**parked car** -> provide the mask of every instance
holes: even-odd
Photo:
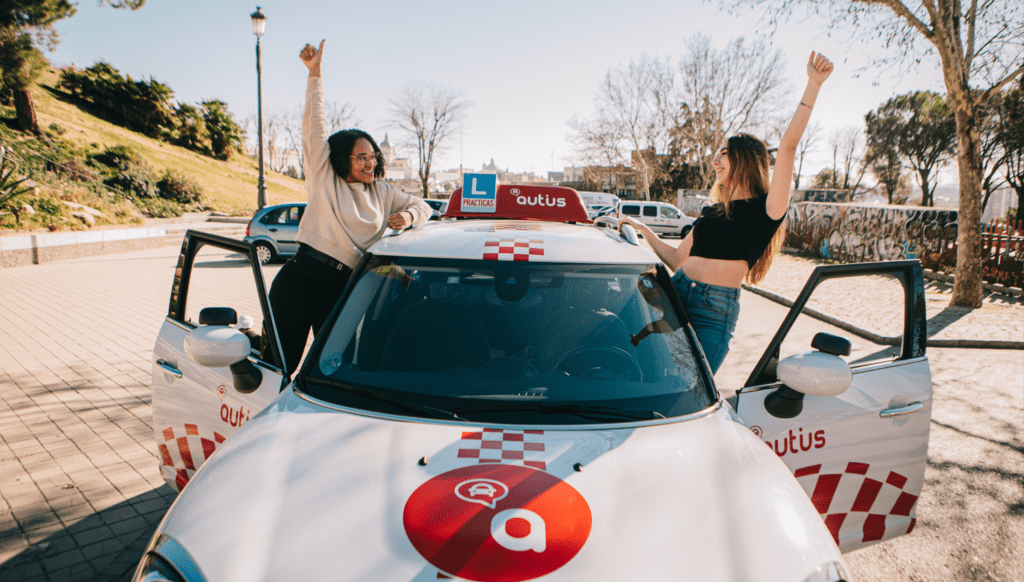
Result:
[[[600,217],[608,215],[615,211],[615,206],[599,205],[587,206],[588,213],[592,221]]]
[[[432,208],[433,212],[429,220],[439,220],[444,214],[448,206],[448,200],[430,199],[423,200]]]
[[[626,229],[622,235],[591,226],[577,193],[563,188],[500,186],[492,213],[481,215],[479,197],[464,207],[456,190],[446,219],[384,238],[371,246],[298,371],[283,367],[257,254],[251,243],[193,231],[186,234],[166,316],[153,349],[153,417],[162,475],[180,494],[157,528],[134,580],[467,580],[482,581],[671,580],[793,582],[849,580],[841,553],[909,533],[923,486],[932,399],[925,321],[923,272],[918,261],[818,267],[781,325],[735,399],[722,398],[665,266]],[[820,332],[797,354],[780,354],[783,343],[820,281],[892,274],[902,283],[903,340],[896,350],[849,363],[850,341]],[[239,314],[251,315],[270,349],[262,356],[236,327]],[[248,256],[252,269],[224,268],[224,254]]]
[[[658,234],[684,236],[688,226],[692,225],[695,219],[687,216],[672,204],[660,202],[636,201],[622,201],[616,207],[615,213],[598,218],[595,222],[600,226],[615,228],[620,217],[628,216],[647,225],[653,231]]]
[[[299,223],[306,206],[305,202],[288,203],[268,206],[257,212],[247,226],[244,240],[253,244],[260,264],[266,264],[276,260],[283,259],[293,256],[298,250],[298,243],[296,239]]]

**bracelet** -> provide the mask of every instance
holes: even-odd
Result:
[[[801,105],[805,106],[812,109],[814,108],[812,106],[805,103],[801,101],[800,104]]]

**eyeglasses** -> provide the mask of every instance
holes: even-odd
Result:
[[[378,155],[371,155],[362,154],[358,155],[354,155],[349,157],[353,159],[360,165],[364,166],[371,162],[374,165],[380,164],[380,160]]]

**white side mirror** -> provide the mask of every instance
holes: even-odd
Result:
[[[803,394],[814,396],[835,396],[844,392],[852,383],[852,373],[847,363],[840,357],[817,351],[810,351],[785,358],[777,365],[777,378],[787,386]]]
[[[248,337],[236,329],[226,326],[213,325],[200,327],[190,332],[184,341],[184,351],[190,358],[198,364],[207,367],[223,367],[232,365],[246,359],[250,355],[251,345]]]

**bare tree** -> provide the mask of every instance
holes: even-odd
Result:
[[[863,159],[864,155],[862,150],[863,144],[862,140],[863,134],[862,130],[854,126],[848,126],[839,130],[835,138],[842,161],[843,189],[851,189],[851,199],[855,194],[863,179],[867,166]],[[854,171],[859,172],[855,180],[851,179]]]
[[[833,30],[848,31],[857,39],[882,44],[888,51],[881,64],[914,63],[937,53],[946,87],[948,103],[955,115],[957,144],[956,149],[960,181],[956,272],[951,306],[980,307],[982,300],[981,238],[980,233],[982,168],[980,150],[981,109],[988,100],[1024,72],[1024,4],[1018,0],[972,0],[967,5],[955,0],[720,0],[725,7],[763,6],[769,26],[798,12],[802,18],[805,13],[823,16]]]
[[[771,118],[785,94],[784,56],[780,49],[773,50],[764,39],[747,42],[741,37],[731,41],[723,50],[717,50],[712,46],[710,37],[698,34],[686,41],[687,51],[680,64],[681,80],[679,84],[680,97],[686,116],[704,120],[700,123],[692,124],[683,136],[690,148],[700,152],[699,160],[705,187],[710,187],[715,173],[711,162],[717,149],[723,145],[726,137],[742,131],[770,131]]]
[[[805,157],[817,144],[821,137],[822,133],[821,125],[817,122],[812,122],[807,128],[802,136],[797,148],[798,164],[793,176],[794,182],[794,189],[799,189],[803,165]]]
[[[428,197],[430,169],[435,157],[444,148],[446,140],[457,131],[465,118],[470,103],[462,99],[462,92],[446,86],[433,84],[407,84],[395,95],[388,99],[391,109],[389,123],[399,128],[406,135],[408,145],[416,147],[418,152],[419,172],[423,190],[423,198]]]
[[[596,114],[593,119],[582,121],[575,116],[569,120],[571,134],[569,139],[577,145],[577,151],[584,160],[610,166],[625,164],[631,166],[639,179],[639,194],[649,200],[650,188],[658,168],[657,154],[665,151],[670,140],[670,130],[674,124],[673,111],[678,107],[675,92],[675,73],[670,60],[643,54],[639,59],[631,60],[626,68],[608,71],[595,99]]]

